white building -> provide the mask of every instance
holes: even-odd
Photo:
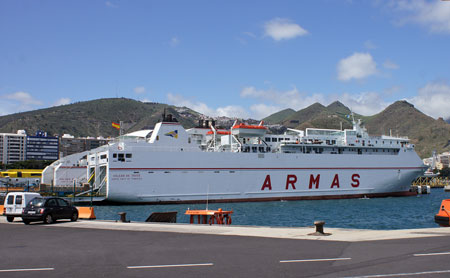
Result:
[[[26,140],[27,136],[24,130],[18,130],[17,134],[11,133],[0,133],[0,162],[4,164],[13,163],[11,162],[21,161],[26,159]]]

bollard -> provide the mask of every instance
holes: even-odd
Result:
[[[121,217],[120,218],[119,222],[125,223],[129,223],[131,221],[127,221],[126,218],[126,212],[120,212],[117,214]]]
[[[314,221],[314,224],[316,228],[316,233],[324,234],[323,225],[324,227],[325,222],[323,221]]]
[[[316,228],[316,232],[308,234],[308,235],[319,236],[328,236],[332,234],[330,233],[324,233],[324,229],[325,221],[314,221],[314,224]]]

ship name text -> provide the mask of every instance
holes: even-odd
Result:
[[[285,189],[288,190],[291,188],[294,190],[296,189],[296,184],[298,187],[298,180],[297,176],[292,174],[288,174],[286,178]],[[319,174],[315,175],[311,174],[309,177],[309,184],[308,189],[319,189],[320,177],[322,176]],[[261,188],[262,192],[267,189],[272,191],[272,183],[270,175],[266,175],[266,177]],[[360,183],[360,174],[354,173],[351,177],[351,184],[350,182],[351,187],[355,188],[359,187]],[[330,188],[340,188],[341,184],[340,185],[339,175],[335,174],[332,182],[331,183]]]

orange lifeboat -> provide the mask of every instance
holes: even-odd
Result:
[[[239,123],[241,124],[234,125],[231,129],[232,129],[232,134],[235,135],[242,137],[261,137],[265,135],[267,131],[267,127],[263,126],[262,123],[259,125],[247,125],[243,123]]]
[[[439,210],[438,214],[435,215],[435,222],[441,226],[444,227],[449,227],[450,225],[450,199],[446,199],[441,202],[440,210]]]

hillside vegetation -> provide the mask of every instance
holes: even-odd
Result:
[[[199,113],[186,108],[179,108],[165,104],[153,103],[146,103],[130,99],[122,98],[112,98],[110,99],[102,99],[82,102],[21,113],[12,114],[0,117],[0,132],[10,132],[14,133],[20,129],[26,130],[28,134],[33,134],[38,130],[42,130],[47,132],[52,135],[70,134],[76,136],[102,136],[106,137],[111,136],[118,136],[119,131],[111,126],[112,122],[118,123],[123,120],[123,127],[126,132],[129,132],[147,128],[152,129],[155,123],[160,119],[165,109],[180,121],[184,126],[189,127],[195,126]]]
[[[82,102],[21,113],[12,114],[0,117],[0,132],[14,133],[19,129],[24,129],[29,134],[33,134],[38,130],[46,131],[51,135],[70,134],[76,136],[92,136],[115,137],[120,132],[111,126],[112,122],[123,121],[124,132],[130,132],[143,129],[152,129],[160,119],[164,111],[173,114],[186,129],[195,126],[199,118],[204,118],[205,116],[186,107],[178,107],[156,103],[147,103],[125,98],[109,98]],[[429,157],[434,149],[439,153],[450,150],[450,124],[441,119],[436,120],[424,114],[405,101],[397,101],[378,114],[371,116],[354,115],[355,119],[361,119],[371,135],[382,135],[409,136],[411,143],[416,144],[416,150],[421,157]],[[303,129],[310,127],[335,129],[346,128],[352,128],[350,108],[337,101],[327,106],[317,103],[298,111],[287,109],[278,112],[263,119],[268,124],[280,124],[290,128]],[[227,128],[235,121],[226,117],[220,117],[217,122]],[[248,123],[257,123],[257,121],[249,119]],[[279,131],[284,129],[279,129],[272,129]]]
[[[382,135],[407,136],[411,143],[415,144],[417,153],[422,157],[430,157],[434,149],[439,153],[450,150],[450,124],[441,119],[436,120],[424,114],[418,110],[411,104],[405,101],[397,101],[378,114],[371,116],[354,115],[355,119],[361,119],[371,135]],[[346,128],[352,128],[351,119],[351,110],[340,102],[335,102],[326,107],[318,103],[312,105],[296,112],[276,122],[295,129],[302,129],[310,127],[335,129]]]

